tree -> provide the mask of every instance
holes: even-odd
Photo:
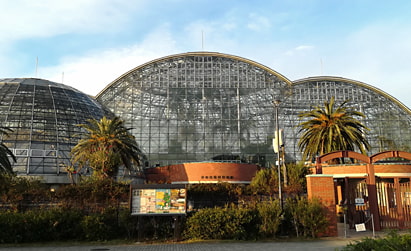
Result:
[[[284,185],[282,192],[290,196],[294,196],[306,193],[306,175],[309,175],[311,172],[308,166],[303,163],[304,162],[294,163],[291,162],[286,164],[287,175],[288,179],[288,184]],[[278,193],[278,179],[277,168],[274,167],[270,168],[265,168],[258,171],[251,181],[250,187],[254,193],[263,195],[267,195],[272,196]],[[284,184],[282,181],[282,185]]]
[[[365,115],[351,107],[346,106],[348,101],[344,102],[336,108],[334,97],[332,97],[330,101],[324,101],[324,107],[315,107],[313,110],[299,114],[300,119],[309,119],[298,124],[301,128],[299,131],[302,135],[299,141],[298,145],[303,154],[303,160],[312,159],[318,156],[335,151],[344,150],[355,150],[356,146],[364,155],[370,146],[365,136],[369,129],[360,122],[356,117],[364,118]]]
[[[88,119],[88,124],[80,124],[79,126],[85,129],[83,133],[82,138],[76,146],[72,150],[72,160],[73,164],[78,164],[80,167],[87,166],[93,169],[93,174],[101,178],[106,177],[115,177],[120,166],[123,165],[130,170],[134,172],[133,163],[141,167],[141,160],[143,155],[133,135],[129,132],[130,128],[125,128],[124,123],[120,118],[116,117],[111,120],[105,117],[100,120],[92,119]]]
[[[9,156],[15,163],[16,159],[16,158],[10,149],[1,141],[0,146],[0,175],[7,173],[12,173],[13,171],[12,165]],[[13,131],[10,128],[6,127],[1,127],[0,125],[0,135],[3,136],[8,136],[8,133]]]
[[[265,168],[258,171],[251,181],[250,186],[253,191],[258,194],[262,194],[272,196],[277,193],[278,193],[278,174],[276,168]]]
[[[285,185],[284,192],[290,196],[291,195],[301,195],[307,192],[306,179],[306,175],[312,174],[310,169],[309,166],[305,165],[304,162],[299,162],[297,163],[288,163],[287,165],[287,169],[288,183],[286,187]]]

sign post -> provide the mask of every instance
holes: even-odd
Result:
[[[180,222],[179,218],[186,215],[186,206],[187,190],[185,184],[132,184],[130,187],[130,210],[132,216],[138,216],[138,237],[141,241],[143,230],[143,216],[172,216],[174,220],[174,236],[176,240],[180,235]]]

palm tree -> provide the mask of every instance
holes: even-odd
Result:
[[[298,143],[298,147],[303,153],[303,160],[310,159],[311,161],[314,157],[335,151],[342,150],[355,150],[356,146],[364,155],[370,146],[365,136],[369,129],[366,127],[358,120],[354,117],[365,117],[365,115],[355,110],[351,107],[347,107],[346,105],[348,101],[343,102],[340,106],[336,107],[333,96],[330,101],[324,101],[324,107],[315,107],[313,110],[299,114],[300,119],[309,119],[298,125],[302,128],[298,131],[303,133]]]
[[[124,123],[120,118],[116,117],[111,120],[105,117],[100,120],[92,119],[88,120],[88,124],[80,124],[79,126],[85,129],[82,139],[79,142],[72,150],[72,160],[73,164],[78,164],[80,167],[87,166],[93,169],[93,174],[99,177],[114,177],[121,165],[124,165],[128,170],[133,171],[133,163],[137,164],[137,166],[141,166],[141,161],[142,153],[133,135],[129,132],[130,128],[125,128]]]
[[[13,171],[12,164],[11,164],[9,156],[11,157],[14,162],[16,161],[16,157],[14,155],[6,145],[1,141],[0,146],[0,175],[7,173],[12,173]],[[8,133],[13,131],[13,130],[7,127],[1,127],[0,125],[0,135],[3,136],[8,136]]]

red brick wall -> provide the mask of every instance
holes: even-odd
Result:
[[[409,165],[391,165],[393,164],[387,165],[382,165],[374,164],[374,167],[375,173],[411,173],[411,166]]]
[[[334,180],[332,175],[307,175],[307,190],[309,199],[315,198],[319,198],[326,208],[327,216],[329,223],[327,230],[321,236],[338,236],[337,223],[336,205],[335,196],[335,191]]]
[[[334,166],[326,165],[322,165],[322,173],[325,174],[359,174],[361,173],[366,174],[367,172],[365,163],[364,165],[332,165]],[[407,165],[385,164],[386,165],[379,164],[374,164],[374,167],[375,173],[411,173],[411,165]]]
[[[216,182],[220,181],[231,182],[240,182],[245,183],[250,182],[255,175],[258,169],[257,165],[250,164],[215,162],[206,163],[200,162],[202,163],[189,163],[144,169],[147,181],[151,183],[162,183],[185,182],[193,183],[208,182]]]
[[[322,173],[325,174],[357,174],[362,173],[366,174],[367,173],[366,169],[366,165],[365,164],[363,165],[357,165],[349,166],[345,165],[331,166],[323,165],[322,168]]]

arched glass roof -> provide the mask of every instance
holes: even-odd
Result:
[[[215,53],[199,52],[201,53],[187,53],[163,58],[147,63],[128,72],[113,82],[96,97],[98,101],[124,120],[132,128],[137,140],[150,161],[147,166],[161,165],[210,160],[255,162],[266,166],[266,156],[272,154],[271,139],[274,132],[274,115],[273,100],[282,97],[291,84],[284,76],[258,63],[238,57]]]
[[[96,96],[97,100],[117,115],[124,119],[127,125],[133,128],[132,132],[148,158],[147,167],[188,162],[205,161],[223,161],[256,163],[267,167],[276,160],[272,145],[276,119],[274,101],[279,101],[279,125],[284,131],[284,141],[287,160],[298,160],[302,157],[297,146],[298,138],[299,113],[309,110],[334,96],[338,103],[349,99],[351,106],[356,107],[368,117],[363,121],[371,130],[368,138],[372,146],[371,153],[394,149],[407,150],[411,144],[410,123],[411,119],[410,110],[394,98],[380,90],[364,83],[347,79],[334,77],[318,77],[304,79],[292,82],[282,75],[267,67],[250,60],[231,55],[209,52],[191,52],[164,57],[134,68],[111,83]]]
[[[282,119],[280,119],[281,127],[285,128],[284,130],[288,152],[297,152],[297,143],[299,138],[297,125],[301,122],[298,119],[298,113],[308,111],[317,106],[323,107],[324,103],[334,97],[338,105],[347,100],[349,100],[348,105],[363,113],[365,117],[361,122],[370,129],[367,138],[371,145],[370,155],[387,150],[398,150],[411,151],[411,110],[392,96],[373,86],[357,81],[339,77],[321,76],[319,77],[312,77],[299,80],[293,82],[293,95],[282,105],[280,115]],[[291,158],[298,158],[298,153]]]

